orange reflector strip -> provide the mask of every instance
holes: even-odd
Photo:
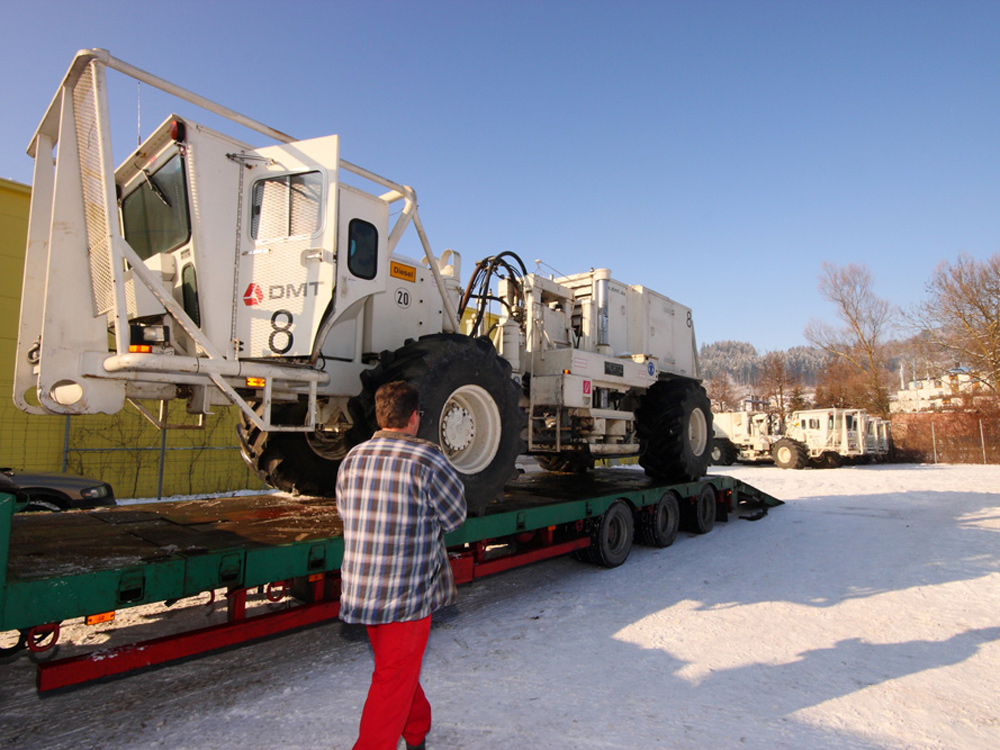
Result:
[[[110,622],[115,619],[115,614],[114,611],[87,616],[85,620],[86,625],[90,626]]]
[[[249,377],[245,379],[247,387],[254,388],[264,388],[266,384],[266,378]]]
[[[308,576],[308,582],[312,583],[320,581],[324,579],[325,575],[321,573],[319,574],[313,574]]]
[[[129,345],[129,353],[151,353],[153,348],[149,345]]]

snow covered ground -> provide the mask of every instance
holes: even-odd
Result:
[[[750,466],[722,470],[787,501],[759,522],[731,520],[702,538],[682,533],[673,547],[661,551],[636,546],[625,565],[610,571],[559,558],[461,587],[461,603],[436,617],[422,679],[435,711],[431,749],[590,748],[989,749],[1000,747],[1000,466],[887,466],[799,471]],[[33,664],[23,655],[0,665],[0,748],[344,749],[352,746],[372,664],[363,630],[333,623],[233,650],[45,697],[35,694]],[[114,639],[131,630],[152,632],[180,618],[212,619],[212,609],[199,605],[155,622],[153,607],[123,615]],[[107,635],[91,628],[86,639],[98,643]]]

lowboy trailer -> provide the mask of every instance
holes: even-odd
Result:
[[[271,495],[144,504],[83,512],[14,514],[14,489],[0,489],[0,644],[3,654],[48,651],[60,639],[60,623],[82,617],[89,623],[108,623],[116,610],[160,602],[167,603],[206,593],[213,602],[217,591],[225,590],[227,621],[216,625],[38,663],[37,690],[52,690],[179,659],[335,618],[339,615],[340,567],[343,552],[342,527],[334,499]],[[782,502],[729,476],[711,476],[685,484],[666,484],[629,469],[604,469],[583,475],[527,474],[507,485],[503,501],[484,516],[472,517],[446,538],[456,583],[467,583],[484,576],[567,553],[609,568],[625,562],[634,541],[656,547],[669,547],[681,527],[704,534],[735,511],[765,511]],[[278,605],[252,617],[247,608],[248,594],[256,590]]]

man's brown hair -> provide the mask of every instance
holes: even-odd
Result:
[[[376,418],[380,429],[401,429],[406,427],[412,414],[420,408],[419,394],[415,386],[405,381],[394,381],[381,385],[376,392],[375,399]]]

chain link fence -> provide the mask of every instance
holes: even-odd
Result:
[[[938,412],[934,413],[900,414],[892,415],[891,426],[896,460],[911,462],[934,463],[1000,463],[1000,417],[988,412]]]
[[[265,486],[241,459],[235,429],[239,416],[235,409],[220,408],[216,414],[206,416],[203,428],[159,430],[132,408],[113,415],[68,417],[23,415],[11,405],[4,404],[0,411],[0,465],[22,472],[51,471],[78,474],[110,482],[118,498],[157,498],[181,495],[217,494],[243,490],[265,490]],[[175,410],[193,427],[194,421],[178,406]]]

